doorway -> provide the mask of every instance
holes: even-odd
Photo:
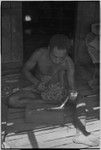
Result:
[[[55,34],[59,34],[61,33],[66,35],[71,39],[73,40],[75,35],[75,28],[76,24],[75,24],[77,9],[77,2],[70,1],[72,2],[64,1],[39,1],[41,2],[35,1],[29,1],[31,2],[25,1],[27,2],[22,2],[22,6],[23,24],[23,41],[24,45],[23,58],[24,63],[25,63],[34,51],[36,49],[42,47],[47,47],[49,43],[50,38]],[[72,48],[71,54],[70,54],[73,59],[74,56],[74,52]]]

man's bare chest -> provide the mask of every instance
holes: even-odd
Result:
[[[49,56],[46,55],[46,56],[41,57],[38,63],[38,66],[40,70],[43,74],[47,74],[50,75],[54,73],[59,67],[59,65],[55,64],[50,60]]]

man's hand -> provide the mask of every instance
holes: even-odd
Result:
[[[71,90],[69,93],[69,97],[71,101],[75,101],[78,95],[78,92],[74,90]]]

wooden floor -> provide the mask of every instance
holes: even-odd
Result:
[[[5,140],[9,145],[12,148],[86,148],[88,147],[82,144],[77,144],[73,143],[72,139],[75,134],[75,128],[70,124],[68,124],[63,127],[57,126],[44,127],[40,127],[40,129],[32,129],[21,132],[16,133],[12,132],[11,132],[7,135]],[[100,127],[99,120],[91,120],[91,121],[87,123],[87,130],[89,131],[93,131],[94,134],[98,137],[100,137],[99,132],[100,131],[99,129]],[[96,147],[94,148],[98,148],[100,147]],[[22,129],[25,130],[25,128]],[[9,125],[10,127],[10,124]]]
[[[18,109],[9,109],[7,122],[6,133],[7,134],[5,140],[5,141],[10,147],[11,148],[86,148],[88,147],[82,144],[77,144],[73,143],[72,139],[76,132],[76,131],[73,125],[69,122],[64,124],[64,126],[59,125],[61,124],[53,125],[51,124],[37,125],[34,123],[26,123],[24,119],[24,110]],[[99,139],[100,137],[100,122],[98,119],[98,118],[93,117],[89,116],[87,121],[87,130],[94,133]],[[95,149],[98,148],[100,147],[95,147]],[[98,110],[97,106],[96,109]],[[90,117],[90,120],[89,118]]]
[[[74,144],[72,140],[76,132],[76,130],[73,125],[69,122],[67,121],[63,126],[60,124],[55,125],[51,124],[49,124],[37,125],[36,122],[32,124],[33,123],[26,123],[24,119],[24,116],[25,114],[23,109],[16,109],[10,108],[7,110],[7,116],[6,120],[3,114],[2,121],[2,126],[5,125],[5,126],[2,131],[2,135],[4,132],[3,132],[5,129],[6,133],[5,141],[10,147],[11,148],[88,148],[88,147],[82,144]],[[86,99],[89,111],[89,112],[87,116],[87,124],[86,126],[88,131],[92,131],[99,139],[100,137],[100,125],[99,114],[99,110],[98,103],[96,106],[96,104],[98,97],[95,96],[91,97],[91,96]],[[83,94],[86,95],[90,95],[90,94],[87,89],[85,92],[84,87],[82,89]],[[99,147],[94,147],[93,146],[94,150],[99,149]],[[6,110],[7,109],[2,107],[4,112],[6,111]]]

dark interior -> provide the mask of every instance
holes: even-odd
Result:
[[[63,1],[54,2],[50,1],[46,2],[45,1],[41,2],[33,1],[35,2],[31,2],[25,1],[27,2],[22,2],[23,21],[23,40],[24,44],[23,59],[24,63],[28,59],[35,49],[41,47],[46,46],[44,47],[48,46],[49,42],[50,39],[52,35],[59,33],[65,34],[72,39],[74,38],[75,24],[77,8],[77,2],[61,2]],[[26,21],[25,18],[28,14],[31,18],[31,21]],[[72,58],[73,56],[73,52],[72,52],[71,56]]]

